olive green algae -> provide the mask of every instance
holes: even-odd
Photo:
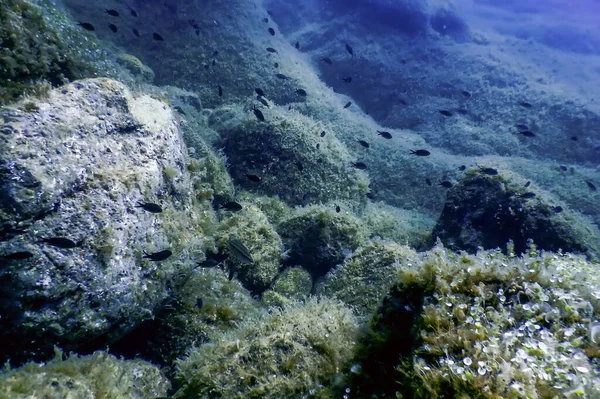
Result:
[[[213,336],[211,342],[190,351],[189,356],[179,361],[176,382],[178,390],[173,398],[210,398],[219,397],[233,399],[255,399],[312,397],[322,384],[327,384],[341,370],[351,357],[357,336],[358,325],[351,312],[335,301],[325,299],[321,300],[312,299],[305,304],[293,304],[282,310],[274,307],[269,314],[243,323],[235,330],[229,333]]]
[[[597,315],[600,308],[600,282],[597,263],[590,263],[580,256],[537,252],[533,247],[521,257],[514,256],[512,247],[507,256],[498,251],[481,251],[474,255],[456,254],[438,245],[415,267],[401,270],[394,285],[371,321],[371,331],[362,338],[351,382],[351,397],[361,398],[373,395],[402,398],[515,398],[596,397],[600,390],[598,336],[599,327]]]
[[[137,360],[120,360],[105,352],[99,352],[86,356],[79,356],[72,354],[67,357],[57,350],[55,358],[47,363],[43,364],[29,363],[19,368],[13,369],[8,368],[0,373],[0,399],[20,399],[33,398],[60,399],[68,398],[79,399],[148,399],[163,397],[167,394],[170,384],[158,368],[145,361]]]

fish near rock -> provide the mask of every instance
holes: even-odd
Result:
[[[343,108],[345,109],[349,108],[352,104],[352,102],[347,102],[344,106]]]
[[[144,259],[148,259],[155,262],[166,260],[168,258],[172,255],[172,251],[168,250],[164,250],[159,252],[148,254],[148,253],[144,251],[144,255],[143,257]]]
[[[427,150],[423,149],[418,149],[420,150],[411,150],[411,154],[413,155],[420,156],[429,156],[430,154],[431,153]]]
[[[113,9],[106,9],[105,12],[106,13],[110,15],[115,17],[119,17],[120,15],[118,11]]]
[[[153,213],[161,213],[163,208],[159,205],[154,203],[146,203],[138,201],[137,205],[134,207],[139,208],[141,208],[148,212]]]
[[[264,114],[258,109],[255,106],[253,109],[253,112],[256,118],[260,121],[264,122],[265,120]]]
[[[79,246],[79,244],[67,238],[63,237],[52,237],[48,238],[42,238],[39,242],[43,243],[56,247],[66,249],[70,249],[75,248]]]
[[[352,56],[354,56],[354,52],[352,47],[349,44],[345,43],[345,47],[347,52]]]
[[[230,238],[227,243],[227,248],[229,252],[231,257],[240,262],[248,264],[254,264],[254,260],[250,252],[246,246],[240,241],[235,238]]]
[[[221,204],[220,209],[224,209],[230,211],[238,211],[243,209],[242,205],[237,202],[233,201],[228,201],[227,203]]]
[[[392,134],[390,132],[384,131],[377,131],[377,134],[382,137],[386,139],[392,139]]]
[[[367,165],[363,162],[357,162],[355,163],[351,163],[353,164],[351,165],[357,169],[361,170],[365,170],[367,169]]]

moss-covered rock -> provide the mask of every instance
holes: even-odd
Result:
[[[116,61],[133,75],[137,82],[142,83],[152,83],[155,75],[151,68],[145,65],[136,57],[130,54],[124,53],[120,53],[117,57]]]
[[[262,211],[254,205],[242,203],[243,209],[234,213],[222,211],[223,218],[215,235],[217,245],[221,253],[229,255],[229,267],[235,267],[237,277],[245,287],[254,292],[261,292],[270,286],[280,269],[282,244],[281,239]],[[227,242],[232,238],[239,240],[251,253],[254,263],[250,264],[241,262],[227,250]]]
[[[359,219],[352,215],[344,213],[338,213],[328,207],[314,205],[306,208],[300,208],[291,216],[279,225],[278,230],[284,242],[285,246],[289,251],[289,264],[303,266],[315,277],[323,276],[360,245],[366,242],[369,236],[368,230]]]
[[[260,311],[260,304],[252,299],[249,293],[238,280],[228,280],[226,271],[219,268],[197,268],[188,276],[183,286],[175,288],[171,297],[161,306],[161,310],[157,312],[157,317],[143,323],[121,340],[111,346],[111,351],[127,357],[139,356],[162,366],[169,376],[173,373],[175,361],[184,357],[191,347],[201,345],[209,341],[209,337],[218,333],[224,333],[233,329],[241,322]]]
[[[311,292],[313,284],[312,277],[308,271],[301,267],[291,267],[283,271],[277,278],[274,283],[272,288],[264,293],[262,297],[262,302],[270,306],[282,306],[288,304],[292,301],[303,300],[307,298]]]
[[[63,354],[57,351],[55,358],[46,364],[29,363],[19,368],[0,372],[0,399],[20,399],[33,398],[62,399],[67,398],[80,399],[103,398],[115,398],[150,399],[165,396],[170,386],[169,382],[162,374],[158,368],[147,362],[139,360],[120,360],[104,352],[99,352],[86,356],[78,356],[74,354],[63,360]]]
[[[580,256],[536,252],[532,249],[521,257],[507,256],[499,252],[481,251],[475,255],[455,254],[439,246],[427,254],[418,267],[403,270],[371,322],[372,330],[363,338],[351,383],[351,398],[377,397],[418,398],[480,398],[485,399],[514,398],[597,397],[600,392],[598,330],[598,313],[600,309],[600,279],[597,272],[598,264],[589,262]]]
[[[274,308],[271,313],[259,319],[247,321],[231,333],[214,336],[211,342],[191,351],[188,357],[178,363],[177,383],[179,388],[174,398],[210,398],[219,397],[231,399],[289,399],[301,397],[310,397],[323,384],[327,384],[342,368],[351,357],[358,330],[356,321],[350,312],[339,303],[328,299],[318,301],[314,299],[304,304],[298,304],[281,309]]]
[[[430,242],[431,233],[437,221],[428,214],[413,210],[406,210],[391,206],[380,201],[368,203],[360,218],[366,226],[370,229],[373,238],[387,240],[410,246],[414,248],[422,248]]]
[[[58,86],[78,78],[94,76],[95,68],[80,57],[76,50],[66,44],[61,33],[49,27],[44,18],[40,9],[25,0],[5,0],[0,5],[0,72],[0,104],[5,104],[16,100],[25,94],[41,94],[46,92],[53,86]]]
[[[547,193],[526,182],[517,175],[508,171],[482,167],[466,172],[459,182],[449,191],[444,208],[433,232],[433,237],[440,238],[445,245],[456,250],[476,251],[480,247],[487,249],[504,248],[509,239],[513,241],[516,253],[525,252],[529,240],[533,240],[540,249],[555,251],[581,252],[598,258],[600,252],[600,233],[597,228],[582,218],[563,208]]]
[[[234,118],[227,118],[239,121],[236,125],[228,127],[224,125],[215,127],[221,134],[224,151],[231,165],[230,172],[235,181],[246,190],[272,196],[276,195],[287,203],[296,205],[337,200],[351,200],[357,204],[364,204],[369,182],[368,177],[362,171],[358,171],[351,166],[353,159],[343,144],[336,138],[336,134],[324,125],[293,111],[282,107],[262,108],[265,121],[259,121],[252,113],[252,108],[246,107],[245,112],[230,111]],[[259,182],[248,179],[248,173],[260,177]]]
[[[420,261],[418,254],[410,248],[393,243],[379,242],[373,242],[358,248],[344,263],[328,273],[324,280],[317,288],[317,293],[341,300],[355,311],[358,315],[368,317],[376,310],[381,301],[395,281],[400,270],[415,267]]]

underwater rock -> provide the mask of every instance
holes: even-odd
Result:
[[[368,178],[364,173],[351,170],[351,158],[345,146],[331,133],[321,137],[322,125],[294,111],[273,108],[267,111],[267,122],[260,122],[248,112],[245,120],[234,110],[221,110],[222,116],[213,115],[215,119],[222,119],[227,115],[228,125],[214,127],[221,133],[223,150],[230,164],[229,171],[234,180],[245,189],[262,194],[276,195],[291,205],[304,205],[308,202],[325,202],[331,200],[349,199],[360,203],[367,191]],[[250,180],[248,175],[255,178]]]
[[[243,203],[243,209],[235,213],[228,212],[220,222],[215,238],[220,253],[228,256],[227,262],[229,267],[235,269],[234,276],[238,278],[246,288],[256,293],[260,293],[269,287],[278,274],[281,261],[281,252],[282,244],[281,239],[263,212],[255,205]],[[246,257],[229,248],[232,241],[241,243],[248,251],[251,257]],[[248,262],[251,258],[252,263]]]
[[[359,316],[364,317],[370,317],[377,308],[395,280],[398,272],[403,269],[412,267],[420,261],[416,252],[407,246],[403,246],[393,243],[373,242],[360,247],[340,265],[328,273],[316,289],[317,294],[341,300]]]
[[[313,284],[312,277],[307,270],[301,267],[291,267],[284,270],[274,281],[272,289],[265,291],[262,296],[262,302],[269,306],[282,306],[291,304],[291,302],[305,300],[310,295]]]
[[[0,372],[0,397],[7,398],[24,398],[43,397],[49,399],[76,398],[98,398],[113,397],[137,399],[149,399],[166,396],[170,383],[157,367],[143,360],[120,360],[105,352],[96,352],[87,356],[78,356],[72,353],[65,359],[66,355],[57,350],[54,359],[44,364],[29,363],[19,368]]]
[[[215,394],[223,398],[293,399],[312,396],[330,382],[351,358],[358,333],[358,324],[352,313],[339,302],[328,299],[311,299],[306,304],[296,303],[283,309],[272,308],[269,314],[244,322],[236,329],[226,334],[213,334],[210,344],[202,345],[191,350],[186,358],[179,361],[177,367],[175,398],[212,398]]]
[[[123,84],[107,79],[80,80],[52,91],[46,99],[35,100],[35,106],[26,111],[5,107],[0,109],[0,185],[3,194],[0,203],[0,224],[9,232],[0,243],[0,255],[26,251],[32,253],[32,258],[10,260],[1,272],[0,309],[0,341],[12,343],[0,347],[0,363],[10,358],[15,365],[25,360],[42,360],[51,355],[55,344],[67,351],[102,349],[143,320],[151,317],[153,309],[168,295],[169,285],[190,266],[206,244],[204,231],[217,223],[209,203],[199,203],[195,198],[191,174],[184,166],[188,160],[181,133],[171,109],[164,103],[147,95],[132,95]],[[142,258],[144,251],[154,253],[170,248],[172,256],[159,262],[150,262]],[[162,213],[149,213],[135,208],[140,201],[161,204]],[[47,245],[48,239],[59,246]]]
[[[130,54],[123,53],[118,56],[116,60],[119,64],[127,69],[134,77],[138,82],[148,83],[152,83],[154,79],[155,75],[151,68],[145,65],[136,57]]]
[[[309,271],[314,278],[324,276],[330,269],[343,262],[345,257],[349,255],[360,245],[366,243],[369,236],[369,230],[359,219],[352,215],[336,212],[332,209],[322,206],[311,206],[307,208],[300,208],[278,226],[278,231],[282,238],[286,248],[290,248],[288,263],[294,265],[300,265]]]
[[[585,253],[596,258],[600,253],[600,234],[597,229],[580,217],[570,212],[556,213],[552,198],[545,192],[526,187],[524,182],[518,182],[508,173],[500,171],[496,175],[485,174],[486,168],[467,170],[462,178],[449,190],[445,205],[432,234],[433,238],[439,238],[448,247],[455,250],[463,250],[473,253],[480,247],[486,249],[505,248],[507,243],[512,240],[515,253],[519,254],[524,252],[528,246],[528,241],[532,239],[536,246],[543,250]]]
[[[481,251],[475,255],[455,254],[439,245],[424,255],[421,262],[400,271],[394,285],[371,320],[370,331],[361,338],[356,350],[357,356],[343,389],[348,388],[348,398],[405,398],[424,399],[448,397],[492,399],[497,398],[596,397],[600,391],[600,380],[595,370],[599,351],[597,314],[599,278],[597,272],[598,264],[587,262],[583,256],[544,254],[531,250],[521,257],[503,255],[498,251]]]

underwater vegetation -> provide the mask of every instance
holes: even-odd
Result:
[[[515,398],[596,397],[600,387],[598,371],[598,328],[597,314],[600,304],[600,282],[596,271],[597,265],[580,256],[541,252],[532,247],[521,257],[514,256],[514,247],[509,247],[509,256],[497,251],[480,251],[474,255],[454,253],[439,245],[424,256],[422,262],[398,271],[396,282],[371,320],[371,330],[362,338],[357,351],[358,355],[349,378],[352,394],[348,397],[447,398]]]

